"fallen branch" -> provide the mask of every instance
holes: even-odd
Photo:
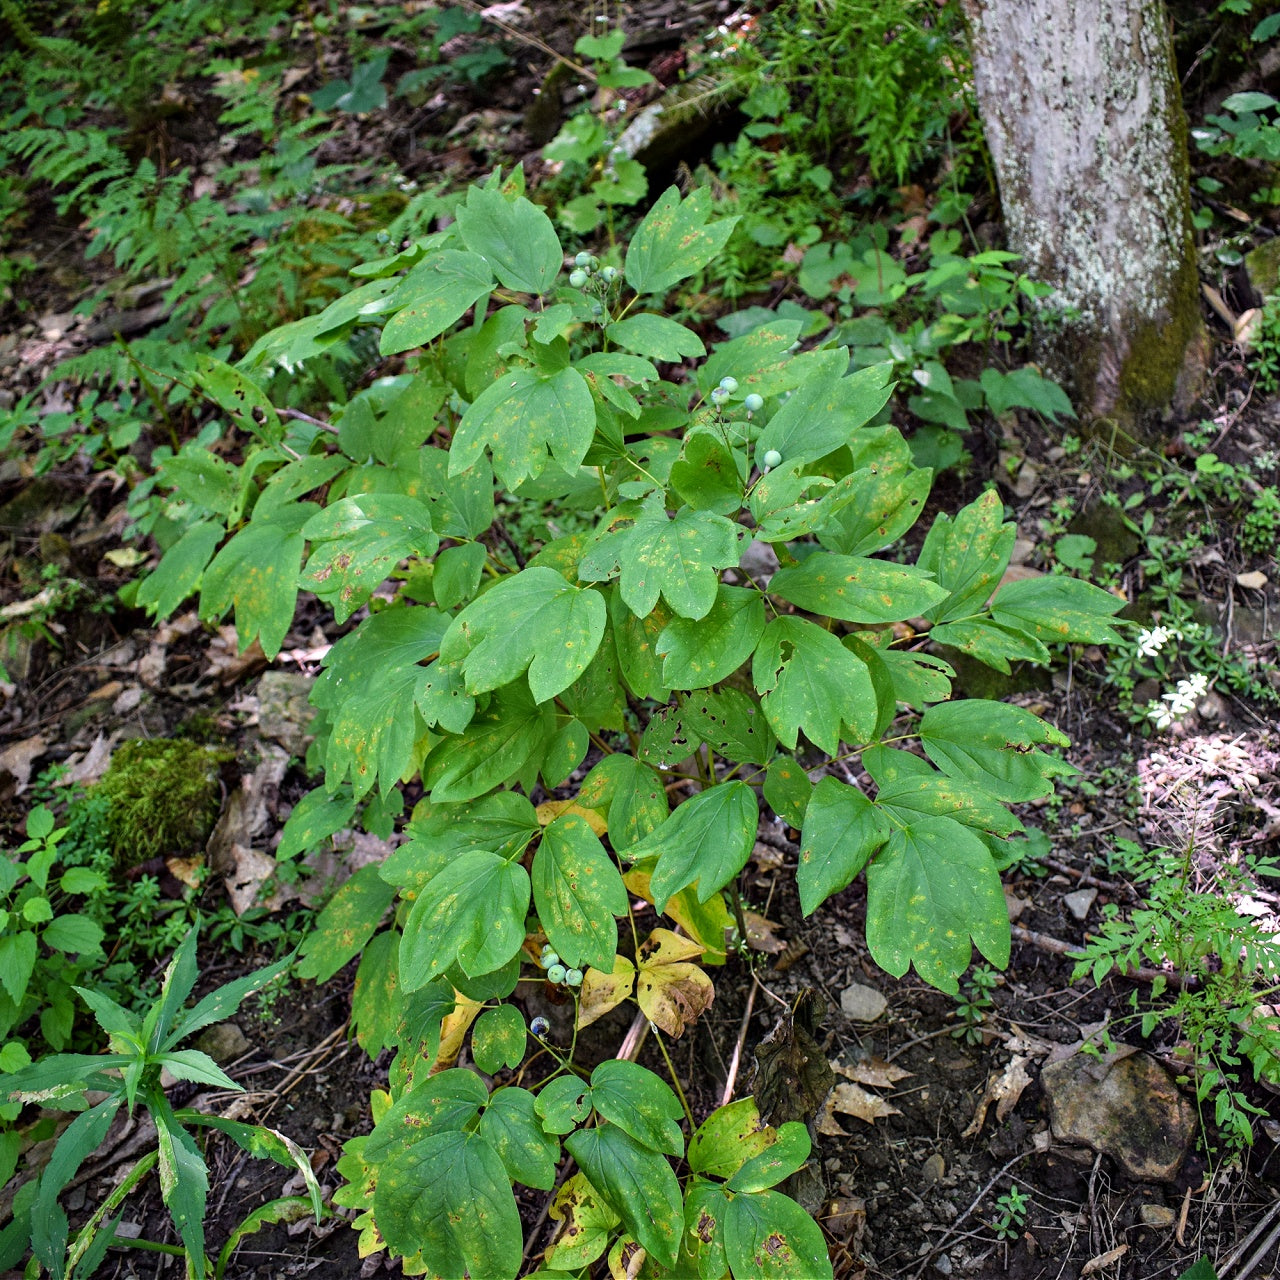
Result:
[[[1010,927],[1014,940],[1030,944],[1048,953],[1062,955],[1075,959],[1084,959],[1086,954],[1083,950],[1051,936],[1036,932],[1015,924]],[[1166,986],[1176,989],[1194,989],[1200,985],[1196,978],[1144,967],[1121,968],[1117,966],[1116,971],[1120,976],[1147,983],[1153,983],[1160,979]]]

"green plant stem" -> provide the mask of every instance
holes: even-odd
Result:
[[[691,1131],[697,1127],[681,1084],[661,1034],[655,1034],[655,1039],[667,1065],[668,1072],[683,1109]]]

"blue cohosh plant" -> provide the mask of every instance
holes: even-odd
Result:
[[[549,1192],[567,1152],[579,1166],[551,1207],[567,1223],[546,1264],[572,1272],[602,1256],[723,1276],[831,1274],[817,1226],[775,1187],[809,1155],[803,1125],[764,1126],[748,1098],[697,1122],[673,1082],[630,1062],[607,1061],[588,1074],[575,1061],[579,1030],[621,1004],[638,1005],[664,1045],[707,1007],[736,914],[738,875],[750,858],[763,811],[801,829],[798,888],[806,914],[867,871],[867,944],[879,965],[955,992],[975,946],[992,965],[1006,964],[1011,940],[996,859],[1021,825],[1006,806],[1048,795],[1069,766],[1045,750],[1067,745],[1060,731],[1018,706],[952,698],[948,646],[1004,671],[1012,658],[1048,662],[1051,643],[1114,641],[1114,596],[1057,575],[999,586],[1015,537],[994,491],[933,523],[913,563],[881,558],[920,518],[931,481],[888,418],[889,365],[851,371],[847,347],[795,350],[802,321],[772,319],[713,349],[662,310],[668,291],[715,259],[734,223],[711,221],[708,193],[661,195],[613,266],[567,255],[547,214],[523,196],[520,170],[457,196],[450,225],[356,269],[357,285],[320,314],[265,334],[237,366],[202,358],[193,378],[244,435],[239,463],[187,444],[164,469],[177,536],[136,599],[164,615],[196,591],[204,618],[233,614],[240,643],[279,652],[304,589],[355,626],[332,647],[311,698],[319,710],[311,758],[326,776],[289,819],[282,848],[291,854],[349,823],[360,805],[384,823],[411,779],[425,791],[390,858],[358,872],[323,912],[299,972],[322,981],[359,954],[353,1022],[367,1052],[395,1049],[387,1091],[374,1095],[374,1132],[347,1145],[341,1202],[360,1211],[361,1251],[389,1248],[411,1270],[514,1278],[523,1253],[513,1182]],[[298,369],[363,328],[404,368],[327,411],[281,415],[265,390],[273,369]],[[500,535],[495,496],[504,510],[555,501],[578,525],[529,558]],[[550,981],[575,1012],[570,1044],[525,1017],[523,995]],[[858,756],[875,791],[810,772]],[[752,541],[770,546],[782,566],[768,579],[745,554]],[[659,920],[640,929],[630,903],[651,902]],[[471,1058],[490,1080],[456,1064],[469,1039]]]

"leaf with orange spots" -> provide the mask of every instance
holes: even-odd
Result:
[[[500,582],[456,616],[441,644],[441,662],[461,664],[469,694],[484,693],[510,683],[527,670],[529,687],[537,703],[545,703],[566,689],[585,671],[599,647],[605,628],[607,610],[604,598],[597,590],[574,588],[552,568],[533,566]]]
[[[923,817],[904,829],[894,830],[883,850],[872,860],[867,873],[867,942],[875,962],[896,977],[902,977],[912,965],[923,980],[954,996],[958,991],[958,977],[971,962],[971,940],[991,963],[1003,969],[1010,955],[1010,926],[1000,879],[987,847],[976,833],[950,818]]]
[[[698,187],[683,201],[677,188],[672,185],[659,197],[632,236],[626,255],[625,274],[628,284],[639,294],[665,294],[673,285],[695,273],[710,262],[725,245],[737,222],[736,216],[709,223],[712,207],[710,189]]]
[[[728,678],[751,656],[764,630],[766,621],[763,597],[754,589],[725,586],[720,584],[710,611],[700,620],[676,617],[665,627],[657,641],[656,652],[662,659],[662,681],[670,687],[684,689],[703,689]]]
[[[636,968],[626,957],[615,955],[610,971],[592,967],[586,970],[580,991],[577,1024],[579,1030],[602,1017],[629,997],[634,987]]]
[[[294,617],[298,588],[298,577],[305,543],[301,530],[318,508],[312,503],[297,503],[272,512],[269,516],[251,521],[224,545],[204,572],[199,610],[202,620],[217,620],[234,604],[236,632],[241,653],[258,637],[268,658],[275,658]]]
[[[882,623],[902,620],[916,616],[946,599],[948,592],[915,566],[895,564],[868,558],[814,551],[798,567],[780,569],[770,581],[769,591],[812,613],[857,623]]]
[[[611,966],[617,945],[616,917],[627,912],[627,898],[621,875],[585,818],[565,813],[546,828],[533,862],[532,881],[534,905],[547,936],[566,967],[580,968],[588,964],[600,970]]]
[[[378,865],[366,865],[355,872],[336,892],[321,912],[314,928],[299,947],[301,958],[297,971],[299,977],[326,982],[365,947],[379,926],[395,894],[395,889],[380,878]]]

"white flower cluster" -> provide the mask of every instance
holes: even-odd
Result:
[[[1158,654],[1171,639],[1182,640],[1182,633],[1176,629],[1158,625],[1148,629],[1142,630],[1139,634],[1137,642],[1137,654],[1142,657],[1153,657]]]
[[[1175,689],[1164,694],[1160,702],[1153,701],[1148,705],[1147,714],[1159,730],[1166,729],[1193,709],[1197,702],[1208,692],[1209,684],[1208,677],[1201,673],[1196,673],[1179,681]]]

